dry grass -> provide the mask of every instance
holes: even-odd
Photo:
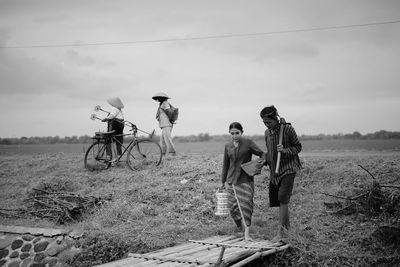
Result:
[[[83,154],[71,153],[53,153],[30,156],[6,154],[0,157],[0,208],[23,208],[25,196],[34,188],[53,185],[59,189],[76,194],[88,195],[101,197],[111,196],[111,200],[89,214],[85,214],[81,221],[61,227],[84,229],[92,237],[97,234],[125,241],[123,248],[130,252],[141,253],[166,247],[185,242],[190,239],[199,239],[215,235],[232,233],[233,225],[229,218],[222,218],[214,216],[215,200],[215,193],[220,183],[219,175],[222,163],[222,154],[209,152],[202,154],[190,153],[178,155],[175,159],[166,161],[157,169],[134,172],[122,165],[102,172],[88,172],[83,167]],[[347,266],[376,266],[385,263],[400,262],[399,246],[384,243],[376,231],[378,226],[390,222],[400,225],[400,221],[386,215],[379,215],[371,217],[361,214],[354,214],[346,216],[329,214],[323,203],[335,200],[320,193],[324,192],[337,195],[348,196],[371,185],[372,181],[368,174],[356,165],[361,164],[371,172],[381,184],[400,183],[400,153],[393,152],[388,154],[382,153],[335,157],[331,155],[326,157],[312,156],[302,157],[304,168],[296,178],[295,187],[290,205],[292,228],[291,237],[292,249],[255,262],[252,266]],[[268,195],[267,170],[263,170],[262,174],[256,177],[255,209],[251,231],[251,236],[259,238],[272,238],[277,227],[277,208],[269,208]],[[48,227],[60,227],[52,222],[33,218],[13,219],[0,217],[0,224]]]

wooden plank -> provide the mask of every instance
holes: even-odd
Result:
[[[259,242],[256,243],[258,244],[253,243],[250,241],[246,241],[234,243],[231,244],[227,242],[212,242],[194,241],[190,241],[193,242],[200,243],[206,245],[215,245],[221,247],[221,246],[226,247],[239,247],[247,249],[265,249],[263,250],[269,249],[277,247],[273,245],[275,243],[273,243],[270,245],[269,243],[264,245],[263,243]]]
[[[195,247],[199,247],[202,245],[190,243],[188,243],[174,247],[164,248],[164,249],[148,253],[144,254],[150,256],[160,256],[167,255],[181,251],[188,250],[186,249],[191,249]]]
[[[209,237],[205,239],[200,240],[198,241],[212,242],[216,242],[221,239],[224,240],[229,240],[237,237],[233,235],[223,235],[221,236],[215,236]],[[189,241],[190,243],[190,240]]]
[[[196,259],[199,255],[208,254],[210,250],[217,247],[218,246],[210,245],[203,245],[202,243],[194,242],[198,245],[190,249],[172,254],[167,255],[169,256],[178,257],[189,255],[190,255],[190,258]],[[233,242],[236,240],[241,239],[234,236],[225,236],[221,238],[227,242]],[[222,239],[218,237],[211,239],[217,241]]]
[[[244,251],[251,251],[249,250],[244,250],[240,248],[230,248],[226,250],[225,253],[225,257],[224,257],[225,259],[233,255],[235,255]]]
[[[266,251],[262,252],[262,256],[264,256],[272,254],[286,249],[290,247],[291,246],[290,244],[286,244],[280,247],[277,247],[268,251]]]
[[[211,245],[206,244],[205,246],[204,244],[204,249],[201,249],[194,251],[193,252],[189,257],[197,259],[203,261],[206,259],[209,261],[215,262],[217,259],[218,254],[219,256],[219,251],[220,251],[217,246]],[[236,238],[238,237],[233,237],[234,239],[227,240],[226,243],[234,243],[238,241],[243,239],[242,237]]]
[[[187,263],[208,264],[206,263],[213,264],[212,262],[207,262],[194,260],[189,258],[179,257],[174,258],[170,257],[151,257],[146,255],[140,254],[129,254],[131,258],[132,257],[141,258],[151,260],[167,261],[171,261]]]
[[[226,248],[224,247],[222,247],[219,255],[215,265],[218,266],[220,266],[221,263],[223,258],[224,253]]]
[[[257,252],[255,253],[249,257],[246,258],[238,263],[235,264],[230,267],[241,267],[248,263],[249,263],[254,260],[255,260],[260,257],[261,257],[262,253],[261,252]]]
[[[194,253],[192,252],[203,248],[203,246],[201,245],[197,245],[199,246],[192,247],[182,251],[173,251],[170,253],[164,253],[160,255],[152,255],[150,256],[163,257],[169,257],[176,258],[174,257],[184,256],[190,254]]]
[[[193,255],[191,256],[193,257],[200,261],[211,262],[216,263],[218,260],[218,256],[219,258],[222,246],[221,248],[214,249],[208,253],[205,253]],[[236,253],[230,250],[233,250],[231,249],[225,249],[223,257],[225,258],[226,256],[232,253]],[[239,250],[240,252],[240,249]]]
[[[281,246],[282,243],[280,242],[273,242],[269,240],[259,240],[253,243],[256,243],[254,244],[258,246],[273,247]]]
[[[286,245],[279,247],[266,251],[262,252],[258,252],[237,263],[234,264],[230,267],[241,267],[257,259],[258,258],[278,252],[288,248],[291,245],[287,244]]]
[[[205,250],[197,251],[190,255],[187,255],[187,257],[198,260],[198,261],[211,262],[215,263],[219,254],[220,250],[220,248],[219,247],[215,247],[210,250]],[[209,256],[212,255],[213,257]]]
[[[174,256],[176,256],[192,254],[195,252],[201,252],[207,250],[205,251],[215,248],[217,248],[218,247],[214,245],[202,244],[204,243],[192,242],[198,245],[188,250],[183,251],[175,253]],[[225,238],[223,239],[228,241],[226,242],[229,242],[229,239],[235,238],[231,236],[227,238]],[[217,238],[216,240],[218,240]],[[202,242],[201,240],[200,242]]]
[[[140,260],[144,260],[139,263],[141,267],[151,267],[156,266],[161,262],[154,260],[142,259]],[[136,263],[132,265],[128,265],[124,267],[138,266],[137,265],[137,263]]]
[[[107,263],[101,265],[97,265],[97,266],[106,267],[120,267],[133,266],[137,266],[142,263],[147,262],[147,260],[146,259],[132,258],[128,257],[128,258],[123,259]]]
[[[239,251],[236,253],[232,253],[231,255],[227,255],[223,261],[226,265],[228,265],[232,263],[242,259],[251,255],[255,253],[257,251],[248,250],[244,250],[246,251]]]
[[[153,266],[160,267],[185,267],[192,266],[196,266],[198,265],[194,265],[186,263],[182,263],[167,261],[169,262],[163,262]]]
[[[235,239],[239,238],[235,236],[217,236],[214,238],[210,238],[202,240],[189,240],[189,242],[204,244],[220,242],[226,242]]]
[[[235,238],[227,240],[219,241],[210,242],[206,241],[188,240],[191,242],[200,244],[205,245],[215,245],[227,243],[234,243],[243,240],[243,237],[235,237]]]
[[[195,255],[197,259],[201,260],[202,261],[207,261],[216,262],[217,258],[218,258],[220,249],[215,249],[211,251],[207,254]],[[238,251],[242,251],[244,249],[236,248],[226,248],[225,252],[224,253],[224,258],[230,255],[238,252]]]
[[[201,246],[197,247],[187,250],[179,252],[172,254],[166,256],[171,257],[179,257],[188,256],[192,256],[197,253],[202,253],[206,252],[206,253],[210,251],[211,249],[216,248],[218,247],[216,246],[211,246],[199,245]]]
[[[191,256],[201,261],[210,261],[214,262],[216,261],[218,256],[219,256],[219,251],[221,250],[214,249],[206,253],[200,253],[198,252],[192,255]],[[228,247],[228,246],[225,248],[230,248],[226,250],[225,253],[224,257],[226,257],[230,255],[235,254],[243,250],[243,248],[239,247]],[[236,240],[231,240],[233,243],[239,239],[234,239]]]

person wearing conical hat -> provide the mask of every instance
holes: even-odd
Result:
[[[152,99],[159,102],[159,106],[157,110],[156,116],[156,120],[157,120],[162,131],[160,140],[160,144],[164,157],[169,155],[174,156],[176,155],[176,151],[175,147],[173,143],[171,134],[172,134],[173,123],[169,119],[171,111],[171,107],[168,101],[171,98],[163,92],[159,92],[154,95]]]
[[[108,131],[114,131],[115,138],[119,141],[117,142],[116,143],[116,148],[117,154],[119,157],[122,153],[122,150],[121,145],[123,142],[123,135],[122,137],[124,126],[124,116],[122,110],[124,106],[121,100],[118,97],[108,98],[107,101],[111,107],[111,109],[108,116],[104,119],[102,120],[108,122]]]

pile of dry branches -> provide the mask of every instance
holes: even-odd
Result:
[[[323,193],[321,193],[342,200],[330,203],[325,202],[324,205],[330,209],[329,213],[347,215],[357,213],[361,213],[370,216],[378,215],[383,213],[391,215],[400,214],[400,192],[384,190],[382,188],[395,188],[400,189],[400,185],[382,185],[377,182],[375,178],[370,172],[360,165],[359,166],[363,169],[373,178],[372,186],[365,191],[352,196],[346,197]]]
[[[339,215],[362,214],[365,216],[377,218],[378,224],[377,229],[373,232],[372,236],[388,245],[393,245],[398,247],[400,244],[400,189],[400,185],[382,185],[377,182],[375,178],[370,172],[360,165],[359,166],[363,169],[373,178],[372,186],[363,192],[358,192],[353,196],[346,197],[323,193],[321,193],[340,200],[330,203],[324,202],[324,204],[328,209],[328,213]],[[383,188],[390,188],[390,190],[383,190]]]
[[[68,222],[79,220],[84,213],[103,203],[103,199],[101,198],[90,196],[80,196],[75,194],[64,192],[50,192],[33,188],[33,193],[25,200],[26,208],[20,209],[0,209],[0,215],[7,217],[17,217],[22,218],[30,216],[51,220],[61,224]]]

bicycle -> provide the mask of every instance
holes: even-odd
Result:
[[[162,153],[160,145],[152,139],[155,131],[148,133],[137,128],[136,125],[129,121],[125,120],[124,124],[130,128],[131,133],[118,135],[114,135],[114,131],[106,132],[95,132],[95,136],[91,138],[94,140],[92,145],[88,148],[85,154],[84,163],[85,168],[89,170],[104,170],[119,163],[126,153],[126,162],[131,170],[140,170],[153,167],[160,165],[162,158]],[[113,154],[112,147],[114,143],[119,143],[123,149],[122,154],[113,159]],[[115,136],[132,136],[132,140],[126,146],[117,140]],[[136,135],[138,131],[148,134],[149,138],[140,138]],[[94,113],[90,116],[92,120],[99,119]],[[96,106],[95,111],[102,109],[100,108],[96,109],[99,106]]]

